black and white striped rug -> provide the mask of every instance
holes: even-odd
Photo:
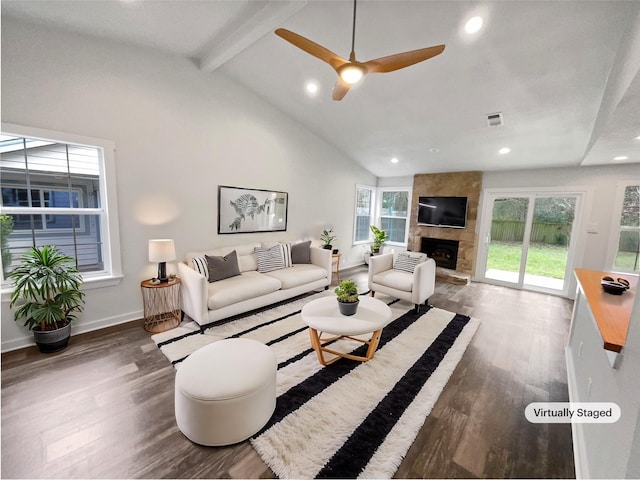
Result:
[[[281,305],[205,330],[205,335],[200,334],[197,326],[186,323],[177,328],[151,337],[177,369],[182,360],[200,346],[228,337],[244,337],[259,340],[273,347],[278,361],[277,407],[269,423],[251,439],[251,444],[279,478],[390,478],[394,474],[472,338],[479,324],[476,319],[434,308],[417,315],[408,303],[380,295],[375,297],[388,302],[396,319],[383,330],[379,346],[373,359],[364,363],[343,359],[323,368],[310,346],[308,331],[299,314],[303,305],[314,298],[334,293],[327,291]],[[343,340],[332,345],[334,349],[362,354],[365,346],[358,342]]]

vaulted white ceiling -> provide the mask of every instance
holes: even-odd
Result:
[[[330,98],[336,75],[331,67],[273,34],[275,27],[287,28],[347,58],[351,49],[352,1],[286,0],[167,0],[49,1],[2,0],[3,23],[16,16],[58,28],[156,49],[193,59],[204,71],[225,74],[253,91],[380,177],[447,171],[512,169],[640,163],[640,6],[640,1],[492,1],[488,2],[395,0],[358,1],[355,49],[359,61],[445,43],[445,52],[435,58],[392,73],[368,75],[338,103]],[[484,26],[476,35],[466,35],[462,26],[473,14],[484,17]],[[505,125],[489,128],[486,115],[501,111]],[[308,81],[317,82],[319,90],[313,97],[303,89]],[[498,150],[508,146],[512,152],[503,156]],[[628,160],[614,161],[615,156],[627,156]]]

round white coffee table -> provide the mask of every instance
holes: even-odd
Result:
[[[373,357],[378,344],[382,330],[392,319],[392,311],[383,301],[367,296],[361,296],[356,314],[349,316],[345,316],[340,313],[336,297],[331,296],[314,300],[304,305],[301,314],[302,319],[309,327],[309,332],[312,346],[317,354],[319,362],[323,365],[327,365],[341,358],[347,358],[359,361],[368,361]],[[342,338],[346,338],[370,345],[365,356],[359,356],[330,349],[323,345]],[[368,341],[353,336],[373,333]],[[325,361],[324,352],[336,355],[336,357]],[[323,332],[333,336],[327,338],[322,338]]]

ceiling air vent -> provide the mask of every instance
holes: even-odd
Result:
[[[502,113],[497,112],[499,113],[494,113],[487,115],[488,126],[493,127],[502,126],[503,124],[503,120]]]

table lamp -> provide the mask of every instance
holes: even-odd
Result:
[[[160,282],[168,282],[166,271],[166,262],[175,260],[176,258],[174,239],[154,239],[149,241],[149,262],[158,262],[158,272],[157,277]]]

